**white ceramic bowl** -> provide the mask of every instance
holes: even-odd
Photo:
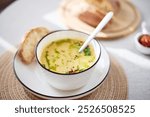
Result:
[[[142,52],[141,53],[149,55],[150,53],[150,48],[148,47],[143,46],[139,41],[140,37],[145,34],[141,32],[142,33],[137,33],[135,37],[135,45],[138,51]]]
[[[93,39],[91,42],[92,46],[93,45],[96,57],[96,59],[93,65],[89,68],[81,72],[72,74],[63,74],[54,72],[47,69],[43,67],[39,60],[42,52],[42,49],[49,43],[53,41],[54,41],[65,38],[80,38],[84,40],[87,39],[88,35],[88,34],[82,32],[71,30],[61,30],[59,31],[55,31],[50,33],[41,39],[41,41],[37,44],[35,52],[36,54],[36,58],[38,62],[40,68],[41,74],[42,72],[43,76],[44,74],[46,79],[43,78],[43,80],[46,80],[49,84],[55,88],[62,90],[74,90],[82,87],[87,84],[88,81],[91,75],[91,74],[95,68],[95,67],[100,59],[101,53],[101,49],[100,45],[97,41]]]

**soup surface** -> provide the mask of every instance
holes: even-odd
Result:
[[[66,74],[71,74],[80,72],[88,68],[94,63],[95,59],[95,55],[94,50],[92,46],[93,45],[88,45],[84,51],[80,53],[78,52],[83,43],[84,42],[79,39],[72,39],[66,38],[68,39],[62,39],[55,41],[54,41],[50,43],[46,46],[43,49],[41,56],[40,61],[45,68],[50,70],[54,72]]]

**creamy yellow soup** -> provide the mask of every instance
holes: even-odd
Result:
[[[40,60],[41,64],[46,68],[54,72],[66,74],[70,74],[77,73],[83,71],[88,68],[94,63],[95,59],[95,55],[94,50],[92,46],[93,45],[88,45],[84,51],[80,53],[78,52],[83,43],[84,42],[80,40],[82,39],[71,39],[67,38],[69,39],[62,39],[55,41],[52,42],[45,46],[43,49]]]

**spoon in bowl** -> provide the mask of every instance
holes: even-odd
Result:
[[[98,25],[93,32],[92,32],[84,43],[79,50],[79,53],[83,51],[94,37],[101,31],[110,20],[112,18],[113,14],[113,12],[110,12],[106,14],[106,15]]]

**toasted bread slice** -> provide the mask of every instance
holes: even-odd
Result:
[[[26,34],[19,50],[19,55],[23,63],[24,62],[26,64],[30,64],[33,60],[35,56],[35,47],[37,44],[42,38],[43,37],[50,32],[49,31],[49,30],[43,27],[38,27],[33,29],[32,29]]]
[[[71,2],[68,1],[70,0],[63,0],[61,6],[62,8],[68,16],[72,17],[72,16],[79,19],[79,21],[81,21],[93,27],[96,27],[99,23],[109,11],[113,11],[114,13],[114,18],[116,14],[119,13],[121,6],[119,5],[121,5],[119,0],[75,0]],[[104,28],[110,27],[109,26],[113,20],[112,18],[111,21],[106,25],[108,26]]]

